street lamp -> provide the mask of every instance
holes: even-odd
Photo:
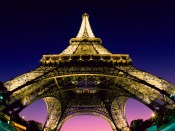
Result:
[[[25,116],[22,116],[22,126],[24,123]]]
[[[159,125],[157,118],[158,119],[156,115],[157,114],[153,112],[151,115],[151,118],[154,123],[152,124],[156,124],[155,125],[157,129]],[[155,119],[155,117],[156,117],[156,118]]]
[[[3,100],[3,96],[0,96],[0,99]]]

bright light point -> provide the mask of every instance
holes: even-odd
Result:
[[[129,99],[126,103],[126,116],[129,126],[132,120],[141,119],[145,120],[150,119],[150,117],[153,112],[153,111],[143,104],[138,101],[131,98],[129,98]],[[135,106],[136,105],[138,106]]]
[[[155,113],[153,113],[152,112],[151,117],[155,117]]]
[[[22,116],[22,119],[25,119],[25,116]]]

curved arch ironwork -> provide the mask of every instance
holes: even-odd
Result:
[[[88,20],[89,16],[84,13],[80,33],[78,37],[70,39],[70,44],[61,54],[44,55],[40,61],[40,66],[37,68],[21,75],[4,83],[4,84],[7,89],[8,100],[5,106],[0,104],[0,110],[11,115],[19,112],[31,103],[40,98],[44,98],[48,109],[48,115],[44,130],[52,131],[50,130],[56,130],[59,123],[65,119],[69,115],[73,115],[68,111],[75,111],[75,109],[87,109],[92,108],[94,111],[103,115],[108,119],[113,122],[116,130],[129,131],[125,116],[125,103],[128,98],[135,98],[143,103],[153,110],[165,113],[175,108],[175,85],[163,79],[138,69],[134,67],[128,54],[113,54],[102,46],[102,41],[100,38],[96,38],[93,34]],[[49,125],[53,125],[53,128]]]
[[[67,121],[75,117],[82,115],[90,115],[99,117],[108,122],[111,127],[113,131],[117,131],[115,126],[112,120],[110,119],[106,116],[100,113],[99,113],[92,111],[88,111],[84,112],[80,111],[78,111],[74,113],[65,117],[60,123],[57,128],[58,131],[59,131],[66,121]]]

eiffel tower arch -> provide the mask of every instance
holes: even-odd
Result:
[[[175,85],[165,80],[134,67],[128,54],[113,54],[103,47],[102,40],[94,35],[89,22],[89,16],[85,13],[82,17],[82,21],[79,32],[75,38],[70,39],[70,44],[63,52],[59,54],[43,55],[39,67],[29,72],[23,74],[4,83],[4,84],[8,91],[9,96],[9,100],[6,106],[1,107],[2,111],[11,115],[17,114],[29,105],[39,99],[43,99],[47,106],[47,118],[44,127],[44,131],[51,131],[60,130],[63,124],[69,119],[76,116],[86,114],[101,117],[109,123],[114,131],[130,131],[125,114],[125,105],[128,98],[134,98],[147,106],[154,111],[161,112],[163,115],[175,107],[174,100],[170,95],[174,95]]]

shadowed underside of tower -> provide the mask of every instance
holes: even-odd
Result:
[[[103,47],[101,39],[95,37],[89,23],[89,16],[85,13],[82,17],[82,24],[76,38],[70,39],[70,44],[62,53],[58,54],[44,55],[40,61],[40,66],[33,70],[17,77],[4,83],[10,93],[9,101],[6,106],[1,106],[1,110],[9,114],[13,115],[18,113],[26,107],[37,100],[42,98],[46,102],[48,114],[44,128],[45,131],[60,130],[63,124],[70,118],[80,115],[94,115],[102,118],[108,121],[114,131],[130,131],[125,114],[125,105],[128,98],[133,98],[141,102],[154,111],[160,112],[164,116],[169,110],[174,109],[174,101],[170,94],[174,94],[175,85],[160,78],[134,67],[128,54],[113,54]]]

